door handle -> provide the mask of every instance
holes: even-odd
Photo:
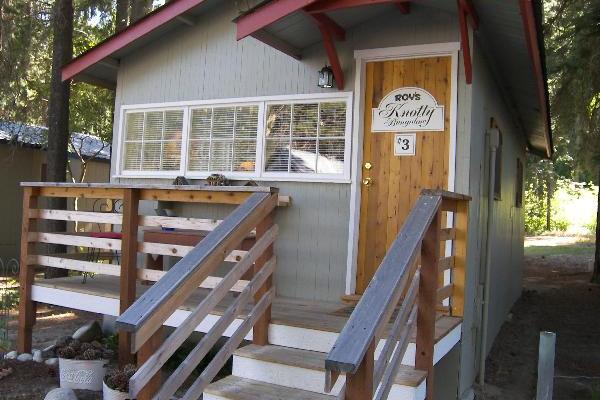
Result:
[[[362,179],[363,186],[369,187],[373,185],[374,183],[373,179],[369,177]]]

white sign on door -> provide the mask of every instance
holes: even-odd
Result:
[[[415,87],[405,87],[396,89],[386,95],[381,101],[378,107],[372,109],[372,121],[371,132],[404,132],[427,131],[444,131],[444,106],[438,104],[435,98],[427,91],[423,89]]]
[[[414,156],[416,152],[416,133],[411,133],[407,134],[394,134],[394,156]]]

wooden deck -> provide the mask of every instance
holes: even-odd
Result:
[[[86,283],[82,283],[82,277],[74,277],[51,279],[39,279],[34,282],[32,293],[34,301],[87,311],[118,316],[119,277],[98,275],[93,277],[88,277]],[[276,297],[272,309],[272,324],[336,333],[340,332],[346,323],[354,307],[341,302],[338,303]],[[460,318],[445,316],[439,314],[436,326],[436,341],[440,340],[462,322]],[[208,294],[211,290],[198,288],[179,310],[185,313],[194,309]],[[212,315],[220,316],[231,303],[237,294],[231,291],[215,309]],[[150,286],[138,282],[136,290],[137,296],[141,296]],[[167,321],[167,325],[175,326],[178,319],[176,316]],[[198,330],[205,331],[201,325]],[[247,309],[251,308],[250,304]]]

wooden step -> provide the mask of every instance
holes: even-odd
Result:
[[[324,394],[325,371],[324,367],[325,363],[326,353],[270,345],[264,346],[249,345],[239,349],[234,353],[233,370],[233,375],[240,377],[273,384],[277,384],[318,393]],[[401,365],[388,399],[401,400],[422,400],[425,396],[425,372],[416,370],[412,367]],[[337,396],[340,392],[345,381],[345,377],[341,376],[330,394]]]
[[[335,397],[287,387],[252,380],[233,376],[229,376],[214,383],[205,388],[203,400],[334,400]]]

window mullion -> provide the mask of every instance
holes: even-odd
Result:
[[[235,155],[235,145],[236,133],[237,113],[237,106],[233,106],[234,114],[232,130],[233,129],[232,135],[232,139],[231,146],[232,144],[231,153],[231,159],[230,172],[233,172],[234,163]]]
[[[265,164],[264,155],[266,151],[266,117],[267,119],[266,111],[266,102],[262,101],[259,105],[258,112],[257,134],[256,138],[255,161],[255,172],[258,176],[262,178],[265,168]]]

